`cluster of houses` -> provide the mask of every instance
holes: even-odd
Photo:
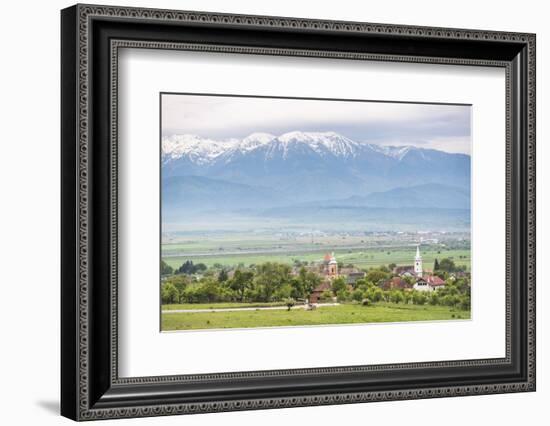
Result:
[[[383,281],[380,285],[383,290],[414,290],[427,292],[431,292],[439,289],[445,287],[445,281],[438,276],[423,268],[421,252],[418,245],[413,265],[401,266],[396,266],[392,271],[393,277]],[[310,303],[318,303],[323,293],[332,289],[332,281],[338,277],[344,277],[350,290],[358,280],[365,278],[366,273],[355,268],[338,268],[338,263],[333,253],[331,254],[326,254],[317,271],[323,278],[321,284],[314,289],[309,298]]]

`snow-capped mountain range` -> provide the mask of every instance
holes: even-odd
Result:
[[[166,161],[175,160],[185,155],[190,159],[198,164],[206,164],[211,162],[220,156],[226,154],[233,152],[239,152],[243,153],[255,149],[268,143],[276,137],[266,133],[254,133],[243,139],[237,139],[215,140],[188,134],[180,135],[173,135],[162,139],[162,149],[163,157]]]
[[[366,151],[373,151],[400,160],[412,150],[423,150],[410,146],[384,146],[357,142],[335,132],[311,132],[293,131],[277,136],[267,133],[253,133],[242,139],[233,138],[222,140],[215,140],[187,134],[164,137],[162,141],[162,152],[164,162],[174,161],[182,157],[186,157],[191,161],[200,165],[212,163],[221,158],[225,161],[230,160],[232,156],[247,153],[267,147],[266,154],[266,159],[279,153],[286,159],[292,150],[298,148],[306,148],[319,155],[323,156],[330,155],[343,158],[355,157]]]
[[[437,208],[439,199],[442,208],[469,208],[470,174],[470,156],[462,154],[454,154],[411,146],[382,146],[358,142],[334,132],[310,132],[294,131],[277,136],[265,133],[254,133],[242,139],[215,140],[193,135],[175,135],[162,138],[162,165],[163,207],[167,213],[172,209],[198,209],[207,207],[211,209],[264,208],[297,205],[305,203],[330,201],[339,200],[351,206],[357,204],[358,197],[379,194],[359,202],[373,206],[400,206],[407,199],[407,207],[422,207],[422,200],[428,200],[418,195],[425,192],[430,200],[423,207]],[[411,187],[419,187],[414,197],[403,197]]]

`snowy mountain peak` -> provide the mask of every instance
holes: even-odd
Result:
[[[267,133],[256,132],[258,133],[253,133],[243,139],[240,143],[236,144],[235,149],[236,150],[241,152],[245,152],[253,150],[259,147],[267,144],[277,137]]]
[[[162,151],[163,161],[176,160],[184,156],[188,156],[190,160],[197,164],[205,164],[216,158],[232,147],[240,143],[239,139],[230,139],[219,141],[201,137],[196,135],[188,134],[182,135],[174,135],[162,138]]]
[[[213,163],[220,159],[225,163],[231,162],[235,156],[245,155],[252,152],[256,152],[268,159],[279,155],[285,160],[291,151],[310,152],[322,157],[337,157],[345,160],[372,152],[400,161],[411,152],[419,152],[423,157],[423,150],[412,146],[385,146],[356,142],[333,131],[323,132],[308,132],[296,130],[277,136],[268,133],[256,132],[242,139],[235,139],[215,140],[189,134],[167,136],[162,138],[162,154],[164,163],[184,157],[196,165],[204,165]]]
[[[329,154],[341,157],[355,156],[358,148],[359,150],[361,145],[335,132],[313,132],[291,131],[280,136],[276,139],[283,144],[285,154],[291,144],[301,144],[309,148],[318,154],[323,156]]]
[[[288,132],[284,134],[279,136],[277,139],[282,142],[286,143],[291,142],[305,143],[312,142],[326,142],[332,140],[346,140],[351,142],[352,141],[334,132],[305,132],[296,130],[298,131]]]
[[[248,144],[249,143],[259,142],[259,143],[263,144],[267,143],[276,138],[277,137],[273,135],[268,133],[257,132],[251,134],[245,138],[244,137],[243,142]]]

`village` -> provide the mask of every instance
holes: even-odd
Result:
[[[219,269],[187,260],[179,269],[172,270],[165,264],[160,266],[163,273],[161,290],[163,321],[168,328],[178,329],[191,328],[219,328],[247,326],[246,318],[254,316],[254,326],[287,324],[311,324],[360,322],[362,318],[374,318],[366,321],[375,321],[468,318],[470,306],[470,272],[449,258],[435,259],[434,264],[428,266],[424,264],[420,245],[416,245],[416,250],[411,252],[411,264],[401,265],[392,264],[362,269],[350,264],[339,262],[334,252],[327,253],[317,261],[296,261],[293,265],[271,262],[241,267]],[[302,317],[315,310],[319,315]],[[180,322],[170,326],[179,317]],[[202,326],[196,324],[203,321]]]
[[[431,292],[444,288],[446,283],[439,275],[434,275],[432,269],[424,269],[419,246],[417,246],[416,255],[414,259],[414,264],[403,266],[394,266],[391,272],[392,277],[381,280],[377,283],[380,288],[387,291],[394,290]],[[339,269],[338,263],[334,254],[327,253],[320,265],[315,265],[309,270],[320,273],[323,279],[322,283],[313,290],[308,299],[309,304],[318,303],[324,293],[328,291],[333,291],[333,283],[336,278],[344,278],[346,283],[347,289],[352,292],[359,282],[365,279],[368,273],[353,267],[343,267]],[[452,280],[466,277],[468,273],[452,271],[448,278]],[[291,273],[298,274],[296,266]]]

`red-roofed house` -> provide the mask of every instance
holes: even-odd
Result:
[[[432,291],[436,290],[445,286],[445,281],[439,277],[435,275],[427,275],[417,279],[416,283],[414,284],[413,289],[420,291]]]
[[[330,291],[332,288],[330,282],[324,281],[313,290],[309,297],[309,304],[318,303],[322,295],[325,291]]]

